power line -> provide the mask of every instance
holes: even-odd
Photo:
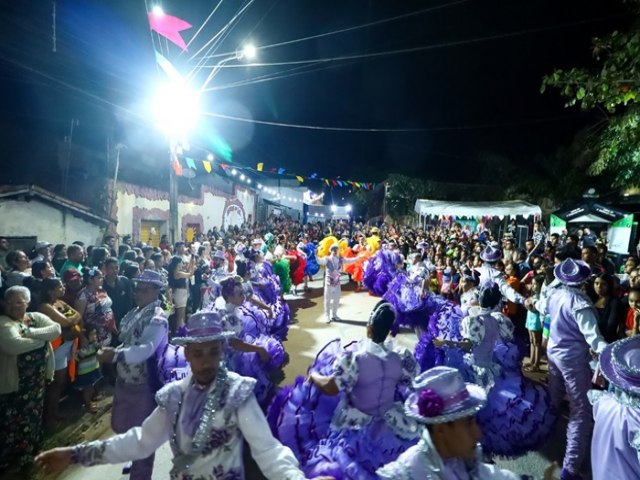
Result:
[[[371,133],[417,133],[424,132],[455,131],[479,129],[484,129],[535,124],[547,123],[557,121],[564,121],[568,119],[577,117],[577,115],[570,115],[533,119],[520,119],[500,122],[470,125],[429,127],[425,128],[360,128],[344,127],[324,126],[267,121],[235,116],[212,112],[203,112],[203,115],[218,118],[240,122],[257,124],[270,126],[310,130]]]
[[[314,35],[292,40],[277,43],[269,45],[261,46],[258,50],[264,50],[276,47],[293,44],[315,39],[347,32],[391,22],[410,17],[419,15],[469,2],[471,0],[460,0],[450,3],[427,8],[420,10],[396,16],[367,23],[320,34]],[[220,54],[216,56],[229,55],[227,54]]]
[[[222,68],[255,67],[264,67],[290,65],[299,65],[313,63],[319,63],[381,57],[401,54],[405,54],[470,44],[502,39],[554,30],[597,22],[622,16],[618,14],[604,17],[599,17],[549,26],[528,29],[468,39],[401,49],[370,53],[339,56],[333,57],[313,59],[266,63],[257,63],[238,65],[226,65]],[[206,65],[201,68],[216,68],[216,66],[210,65]]]

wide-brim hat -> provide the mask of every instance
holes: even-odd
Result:
[[[610,344],[604,349],[600,355],[600,369],[605,377],[612,385],[618,389],[636,396],[640,396],[640,336],[633,336]]]
[[[484,261],[490,263],[496,262],[502,258],[502,251],[498,248],[492,245],[488,245],[480,254],[480,258]]]
[[[405,414],[421,423],[430,424],[445,423],[476,415],[486,404],[486,392],[482,387],[471,383],[465,383],[458,370],[450,367],[441,366],[430,369],[419,375],[413,382],[414,393],[410,394],[405,403]]]
[[[235,332],[224,330],[221,317],[216,311],[201,311],[195,313],[189,317],[188,321],[178,334],[182,336],[172,338],[172,343],[182,346],[192,343],[203,343],[231,338],[236,336]]]
[[[162,288],[167,286],[167,282],[163,276],[158,272],[151,270],[145,270],[132,280],[137,283],[149,283]]]
[[[212,257],[213,258],[215,259],[226,260],[225,253],[220,250],[216,250]]]
[[[568,258],[554,268],[554,275],[559,281],[567,285],[579,285],[588,279],[592,273],[591,269],[587,263],[581,260],[576,260],[572,258]]]

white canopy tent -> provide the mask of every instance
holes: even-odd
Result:
[[[541,207],[520,200],[506,201],[470,202],[454,202],[423,199],[417,199],[415,205],[415,210],[420,216],[439,215],[466,217],[509,216],[515,216],[520,215],[525,217],[532,216],[541,216]]]

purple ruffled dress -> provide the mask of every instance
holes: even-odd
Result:
[[[471,316],[464,317],[460,307],[446,301],[429,319],[428,328],[421,336],[415,350],[415,357],[422,371],[440,365],[445,365],[459,370],[466,381],[482,385],[487,391],[488,399],[487,406],[479,412],[477,419],[483,433],[481,443],[485,453],[505,457],[515,457],[540,447],[550,436],[556,417],[548,390],[521,375],[522,357],[517,346],[512,342],[513,324],[503,315],[475,307],[469,309]],[[438,348],[433,345],[433,338],[455,341],[470,340],[474,345],[472,352],[465,354],[461,349],[453,347]]]
[[[404,415],[403,406],[404,395],[418,369],[410,353],[367,341],[359,342],[342,349],[337,339],[322,350],[310,370],[326,375],[332,375],[341,390],[339,397],[329,397],[320,393],[315,386],[298,378],[294,386],[285,389],[277,395],[269,410],[268,419],[275,436],[292,449],[300,461],[302,469],[309,478],[324,475],[342,479],[376,479],[375,469],[395,459],[418,440],[420,429],[416,423]]]
[[[386,249],[381,249],[372,257],[364,262],[363,267],[363,284],[373,295],[382,296],[386,293],[389,283],[395,278],[398,273],[397,266],[403,259],[399,253]]]

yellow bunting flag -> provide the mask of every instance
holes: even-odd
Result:
[[[301,176],[296,176],[297,180],[301,183],[305,182],[304,181],[304,178]]]
[[[257,164],[257,166],[256,170],[260,172],[262,172],[264,167],[264,164],[265,163],[261,162]]]
[[[203,166],[207,173],[210,173],[212,169],[211,162],[209,161],[203,161]]]

